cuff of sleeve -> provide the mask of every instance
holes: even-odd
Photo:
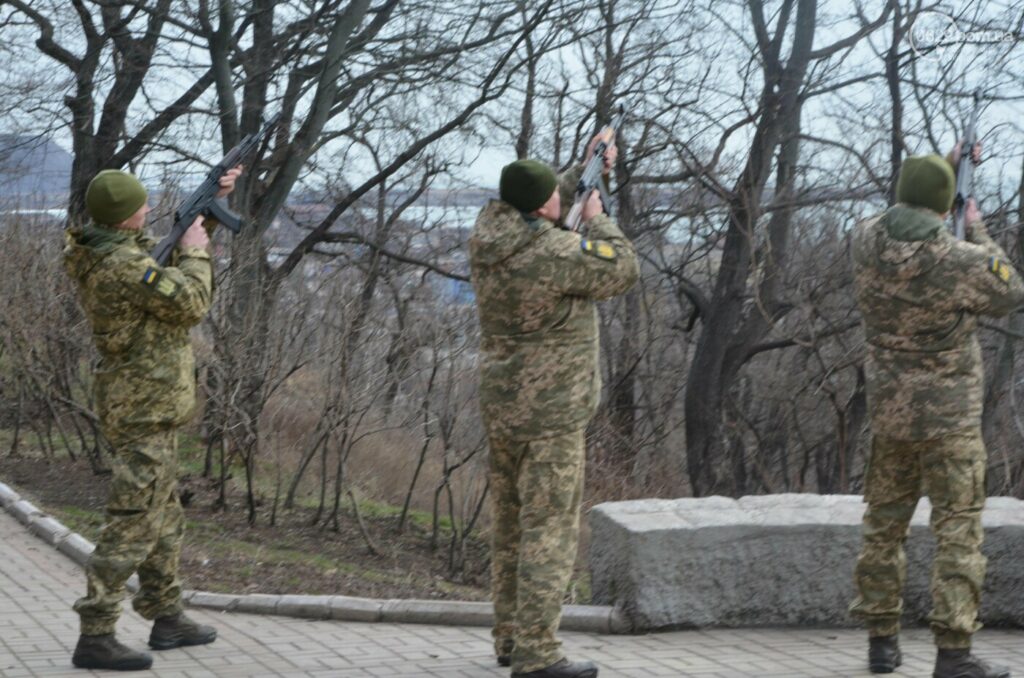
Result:
[[[212,259],[209,253],[205,248],[197,247],[186,247],[180,249],[179,258],[187,258],[207,260]]]
[[[983,221],[980,220],[972,222],[966,226],[969,241],[976,244],[980,241],[986,241],[990,239],[985,225]]]
[[[591,238],[600,239],[624,238],[625,236],[613,218],[605,214],[600,214],[593,217],[586,223],[587,233]]]

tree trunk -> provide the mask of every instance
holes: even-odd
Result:
[[[778,194],[786,189],[798,152],[798,137],[792,134],[794,126],[798,132],[802,101],[800,97],[813,43],[816,7],[814,0],[799,0],[793,44],[789,59],[784,68],[772,59],[765,58],[765,84],[760,101],[761,114],[748,153],[746,166],[733,190],[721,259],[708,310],[690,369],[685,396],[686,468],[694,497],[730,489],[731,483],[716,460],[726,459],[722,429],[725,397],[753,341],[771,326],[772,318],[759,319],[748,315],[749,327],[741,328],[748,299],[748,281],[751,276],[752,246],[757,237],[762,198],[773,155],[788,130],[790,144],[780,161]],[[774,214],[771,229],[786,242],[792,210],[779,210],[790,214]],[[785,251],[774,251],[766,261],[765,278],[778,274],[778,261]],[[778,40],[786,32],[784,16],[780,21]]]

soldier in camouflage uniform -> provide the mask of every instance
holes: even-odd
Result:
[[[216,630],[193,622],[183,614],[177,569],[185,521],[177,494],[177,428],[189,420],[195,405],[195,373],[188,331],[209,311],[212,292],[212,273],[207,234],[200,217],[181,239],[173,266],[161,267],[148,255],[156,243],[142,232],[148,208],[146,191],[133,175],[109,169],[96,176],[87,189],[86,204],[93,223],[66,232],[65,269],[76,285],[100,358],[94,374],[94,394],[101,430],[112,447],[112,479],[105,524],[87,567],[87,594],[73,605],[80,616],[81,636],[72,659],[75,667],[132,670],[149,668],[152,657],[119,644],[114,634],[127,579],[136,571],[141,585],[132,605],[143,617],[155,620],[149,643],[155,650],[213,642]],[[221,195],[229,194],[242,168],[235,168],[221,178]]]
[[[595,191],[584,209],[587,236],[561,229],[557,224],[564,217],[582,168],[573,169],[560,183],[552,170],[538,161],[517,161],[502,169],[499,200],[491,201],[479,214],[470,241],[470,262],[482,333],[480,403],[489,438],[491,499],[493,515],[492,592],[495,608],[494,640],[499,664],[512,667],[514,677],[557,678],[592,678],[598,670],[591,662],[570,662],[562,653],[556,635],[564,596],[576,556],[585,456],[584,431],[599,402],[600,382],[598,317],[595,301],[624,293],[638,278],[637,256],[632,244],[603,210]],[[606,155],[606,172],[615,161],[614,145]]]
[[[853,234],[853,260],[858,304],[863,317],[867,343],[866,376],[873,442],[865,482],[864,544],[854,572],[858,594],[850,610],[869,627],[869,667],[874,673],[891,673],[901,662],[898,637],[906,563],[903,547],[918,499],[924,493],[932,502],[931,526],[938,544],[932,572],[933,608],[929,618],[938,650],[934,678],[1004,678],[1010,671],[993,667],[970,654],[971,636],[980,626],[977,619],[985,568],[981,515],[985,499],[986,452],[980,431],[983,397],[983,367],[977,333],[978,315],[1003,316],[1024,303],[1024,284],[1000,247],[988,235],[973,199],[967,204],[967,241],[957,241],[943,225],[955,192],[953,158],[960,156],[957,148],[948,160],[936,155],[908,158],[903,164],[897,186],[898,203],[879,216],[860,223]]]

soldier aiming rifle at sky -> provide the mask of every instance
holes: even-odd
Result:
[[[891,673],[903,662],[898,640],[906,562],[903,546],[920,495],[928,496],[932,504],[931,527],[937,542],[932,574],[933,607],[929,619],[938,650],[933,678],[1008,678],[1010,670],[992,666],[971,653],[971,637],[981,627],[978,618],[986,561],[980,550],[983,537],[981,514],[985,503],[987,455],[981,431],[983,396],[983,365],[977,334],[978,316],[1003,316],[1024,304],[1024,284],[1001,248],[990,238],[969,187],[960,182],[965,240],[959,240],[944,226],[958,188],[955,172],[981,160],[980,145],[971,145],[969,155],[961,141],[947,158],[931,155],[906,158],[896,185],[897,203],[882,214],[858,224],[853,235],[853,262],[857,300],[863,318],[867,347],[865,369],[872,438],[869,461],[865,473],[865,500],[868,505],[863,521],[863,548],[854,570],[857,593],[850,612],[866,623],[869,634],[869,669],[875,673]]]
[[[103,529],[86,567],[87,593],[73,605],[80,616],[81,634],[71,661],[77,668],[143,671],[152,665],[152,655],[126,647],[116,639],[115,628],[128,579],[134,572],[139,574],[139,588],[132,605],[145,619],[154,620],[148,644],[157,651],[215,641],[216,630],[192,621],[183,612],[178,567],[185,522],[177,491],[177,430],[192,417],[196,399],[195,366],[189,338],[189,329],[200,322],[211,306],[213,276],[207,228],[215,225],[206,218],[210,201],[230,195],[243,167],[217,168],[213,183],[200,188],[199,208],[189,212],[189,223],[176,231],[165,263],[150,255],[156,243],[143,231],[150,208],[146,189],[133,175],[117,170],[103,170],[90,182],[84,199],[92,223],[66,231],[65,269],[74,282],[100,358],[95,370],[94,394],[101,431],[110,445],[113,476]]]
[[[580,213],[587,237],[561,227],[584,169],[579,166],[559,178],[549,166],[534,160],[519,160],[502,168],[499,200],[492,200],[480,211],[470,239],[470,263],[481,328],[481,407],[489,442],[492,516],[492,593],[495,609],[494,641],[498,664],[512,667],[513,678],[594,678],[599,673],[594,663],[569,661],[563,654],[556,636],[564,596],[576,557],[585,458],[585,430],[598,405],[601,381],[596,301],[622,294],[635,284],[639,271],[636,250],[607,213],[596,188],[583,195]],[[618,157],[612,129],[606,128],[590,142],[587,160],[608,174]],[[593,154],[599,144],[606,148],[602,155]]]

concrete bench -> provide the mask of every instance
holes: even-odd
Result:
[[[600,504],[590,511],[591,536],[590,559],[593,604],[616,605],[634,631],[713,626],[852,626],[846,609],[853,596],[853,570],[861,543],[861,521],[865,506],[860,496],[785,494],[753,497],[631,501]],[[986,535],[983,550],[989,560],[982,609],[982,622],[993,625],[1024,625],[1024,502],[1009,497],[989,498],[982,518]],[[923,621],[930,607],[929,579],[934,540],[927,525],[931,506],[924,498],[916,509],[907,545],[908,577],[904,594],[906,623]]]

